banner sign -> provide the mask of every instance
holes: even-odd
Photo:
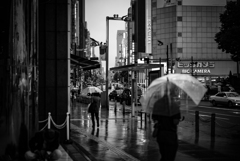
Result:
[[[177,67],[180,68],[184,68],[186,69],[181,69],[181,73],[188,74],[194,73],[201,74],[211,74],[211,68],[215,68],[215,62],[196,62],[196,64],[194,64],[191,62],[178,62]],[[193,69],[193,73],[192,71]]]
[[[215,62],[198,62],[195,64],[193,64],[193,67],[196,68],[214,68],[215,66]],[[187,68],[192,67],[192,63],[190,62],[185,63],[183,62],[178,62],[178,68]]]

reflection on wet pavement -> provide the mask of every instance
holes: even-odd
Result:
[[[159,160],[160,156],[157,143],[154,138],[151,137],[152,129],[152,124],[148,119],[145,123],[145,120],[141,121],[140,117],[131,117],[130,113],[123,114],[119,107],[115,115],[114,108],[115,107],[111,106],[109,112],[103,109],[101,110],[100,117],[100,128],[92,129],[91,122],[87,112],[87,106],[83,104],[79,104],[72,109],[71,124],[71,139],[76,143],[83,147],[89,154],[89,155],[98,160],[110,161],[121,160],[139,160],[144,161],[153,160]],[[195,135],[194,129],[192,124],[187,122],[181,122],[179,128],[179,148],[176,161],[184,160],[187,161],[193,160],[192,161],[200,159],[203,160],[211,159],[217,160],[229,158],[229,156],[234,156],[232,160],[239,160],[239,154],[235,152],[239,149],[239,142],[230,142],[220,138],[212,139],[208,136],[203,134],[199,136]]]

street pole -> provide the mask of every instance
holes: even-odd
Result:
[[[106,43],[107,47],[106,54],[106,86],[105,84],[106,90],[105,88],[106,92],[106,102],[105,106],[106,104],[106,109],[109,110],[108,93],[108,63],[109,59],[108,61],[109,47],[109,18],[107,15],[106,20]]]
[[[192,77],[194,75],[194,71],[193,66],[195,63],[194,61],[193,63],[193,56],[191,56],[191,62],[192,72],[191,70],[192,74]]]
[[[173,73],[173,58],[172,47],[172,43],[170,43],[170,48],[171,62],[171,73]]]
[[[159,77],[163,76],[160,74],[162,73],[161,62],[161,56],[159,59],[160,70],[158,71],[160,71],[159,76]]]
[[[169,62],[168,58],[169,60],[168,53],[168,44],[167,47],[167,53],[166,51],[167,57],[167,70],[166,74],[170,73],[168,72],[169,66]]]

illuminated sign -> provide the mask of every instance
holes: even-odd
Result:
[[[151,19],[148,20],[147,33],[147,42],[151,44]]]
[[[211,70],[209,69],[193,69],[193,73],[204,74],[210,74],[211,72]],[[182,69],[181,73],[188,74],[192,73],[192,70],[190,69]]]
[[[195,64],[193,64],[193,67],[196,68],[214,68],[215,67],[215,63],[213,62],[198,62]],[[178,62],[178,68],[187,68],[192,67],[192,66],[191,62],[186,63],[182,62]]]
[[[177,67],[179,68],[185,68],[187,69],[182,69],[181,72],[181,73],[188,74],[193,73],[202,74],[210,74],[211,72],[211,68],[214,68],[215,67],[215,63],[213,62],[195,62],[197,63],[192,65],[192,63],[190,62],[178,62]],[[193,72],[192,71],[192,67],[193,69],[194,67]]]

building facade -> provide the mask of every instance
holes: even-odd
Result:
[[[85,31],[85,28],[78,27],[80,22],[85,25],[84,18],[79,18],[79,16],[85,16],[82,11],[84,6],[84,0],[80,1],[64,0],[11,0],[7,1],[3,1],[0,7],[0,18],[1,22],[0,29],[0,125],[0,159],[16,158],[16,160],[24,160],[24,154],[28,149],[28,141],[34,135],[36,131],[43,130],[47,125],[46,120],[50,114],[55,123],[50,126],[57,129],[56,124],[61,125],[65,122],[68,111],[71,113],[70,102],[70,65],[83,67],[83,70],[92,70],[94,65],[99,65],[99,63],[86,59],[85,55],[77,54],[75,47],[80,48],[85,47],[85,43],[86,35],[80,31]],[[61,142],[66,141],[66,126],[59,129]],[[72,24],[73,18],[72,14],[76,14],[78,21]],[[78,15],[75,5],[77,1],[79,8]],[[77,45],[71,46],[75,41]]]
[[[230,55],[225,53],[218,49],[218,45],[215,41],[215,34],[218,32],[221,25],[219,15],[224,12],[227,0],[156,0],[152,0],[152,50],[153,58],[157,59],[161,58],[163,62],[167,62],[167,56],[169,59],[168,63],[169,69],[167,71],[177,73],[192,74],[204,83],[209,84],[213,83],[218,78],[226,78],[230,72],[235,73],[237,72],[237,64],[231,60]],[[163,46],[158,44],[159,41],[163,42]],[[165,65],[165,74],[167,70]]]

